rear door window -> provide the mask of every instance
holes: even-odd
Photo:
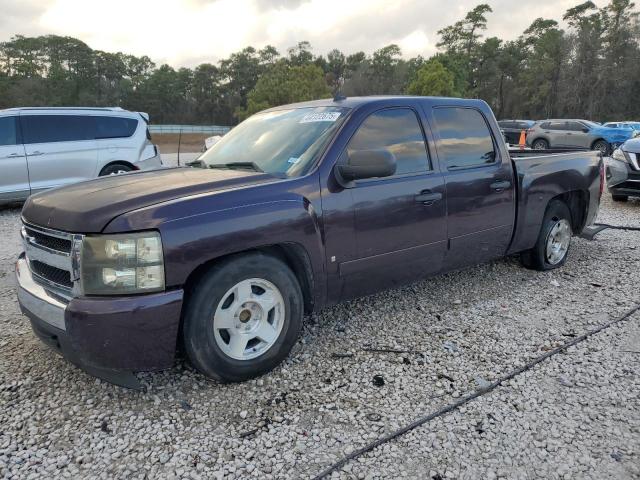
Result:
[[[549,130],[554,130],[559,131],[566,130],[567,128],[566,122],[548,122],[547,126],[545,128]]]
[[[448,169],[470,168],[496,163],[496,154],[492,135],[484,118],[480,112],[472,108],[449,107],[433,108],[435,124],[439,134],[438,152]]]
[[[347,148],[347,152],[359,150],[386,149],[395,155],[397,163],[396,175],[425,172],[430,169],[425,140],[416,114],[413,110],[406,108],[394,108],[373,113],[365,120],[351,139]]]
[[[137,129],[138,124],[138,120],[130,118],[99,116],[95,116],[96,128],[96,139],[103,139],[124,138],[131,137]]]
[[[567,122],[567,130],[571,131],[575,131],[578,132],[584,130],[586,127],[582,124],[578,122]]]
[[[9,146],[17,144],[17,124],[15,115],[8,117],[0,117],[0,146]]]
[[[24,143],[31,144],[91,140],[95,139],[95,126],[94,117],[88,116],[64,115],[22,115],[21,120],[23,129]]]

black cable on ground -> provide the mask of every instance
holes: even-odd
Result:
[[[640,231],[640,227],[628,226],[619,226],[601,223],[595,223],[594,226],[600,227],[604,227],[610,229],[620,230],[633,231]]]
[[[570,347],[582,342],[588,338],[627,319],[632,315],[640,310],[639,304],[622,315],[596,328],[591,330],[556,348],[551,350],[492,382],[488,387],[476,391],[452,403],[393,432],[372,442],[365,446],[345,456],[314,477],[314,480],[320,480],[339,470],[350,461],[357,458],[394,439],[429,422],[434,419],[459,408],[469,402],[494,390],[503,383],[532,368],[547,359],[566,350]]]

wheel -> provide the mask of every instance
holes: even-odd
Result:
[[[185,351],[192,364],[202,373],[211,378],[222,381],[243,381],[270,371],[285,359],[297,340],[302,326],[303,310],[303,298],[300,286],[295,276],[285,263],[274,257],[260,253],[252,253],[231,258],[213,267],[199,279],[190,291],[185,309],[183,330]]]
[[[548,207],[544,217],[541,229],[535,246],[521,255],[521,261],[525,267],[542,271],[554,269],[561,266],[565,263],[570,247],[572,232],[571,214],[567,206],[563,202],[557,201],[553,201]]]
[[[626,195],[616,195],[612,194],[612,197],[613,201],[620,202],[627,202],[629,197]]]
[[[608,156],[611,148],[608,142],[607,142],[603,140],[597,140],[593,145],[591,150],[595,150],[600,151],[603,156]]]
[[[130,165],[117,163],[115,164],[108,165],[102,169],[99,176],[115,175],[129,172],[133,170],[133,169]]]
[[[542,139],[538,139],[533,142],[532,147],[535,150],[545,150],[549,149],[549,144],[546,140]]]

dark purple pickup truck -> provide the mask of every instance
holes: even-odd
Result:
[[[241,381],[269,371],[281,362],[297,341],[305,312],[451,270],[519,252],[525,266],[544,271],[564,264],[572,237],[595,220],[603,187],[602,160],[596,152],[508,152],[488,104],[477,100],[413,97],[368,97],[317,101],[279,107],[255,115],[231,131],[190,168],[173,168],[98,179],[31,196],[22,212],[25,251],[16,263],[19,302],[38,336],[84,370],[120,385],[135,385],[133,372],[169,368],[181,346],[195,367],[209,377],[227,381]]]

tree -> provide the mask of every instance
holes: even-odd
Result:
[[[272,67],[260,78],[255,87],[248,96],[247,108],[237,108],[236,115],[238,119],[243,120],[252,114],[264,109],[288,103],[318,99],[329,95],[330,91],[326,83],[322,69],[315,65],[290,66],[288,62],[281,60]]]
[[[424,64],[417,72],[416,77],[409,85],[407,89],[407,93],[412,95],[427,96],[442,96],[455,97],[460,95],[455,89],[454,80],[454,75],[448,70],[437,59],[431,59]]]

